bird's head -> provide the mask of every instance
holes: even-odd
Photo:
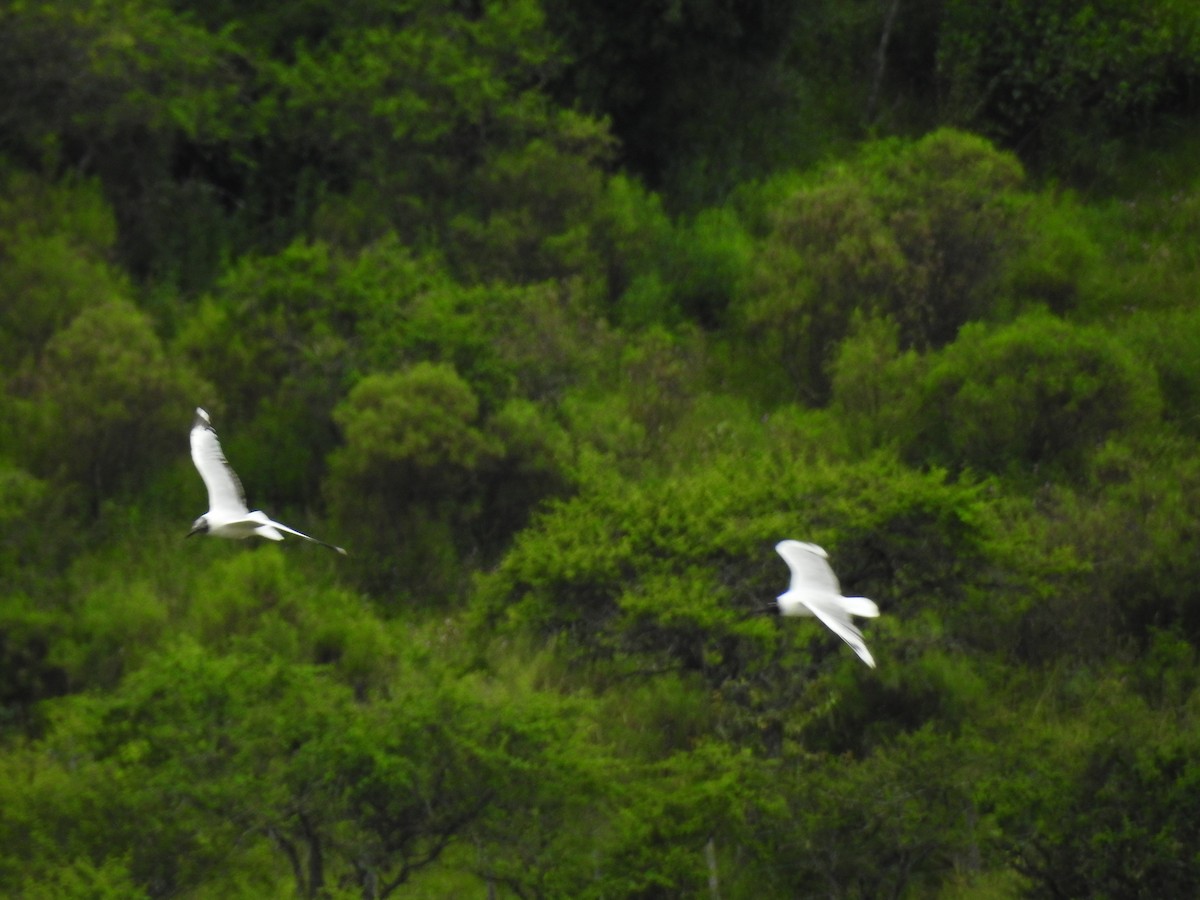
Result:
[[[185,537],[190,537],[196,534],[206,534],[210,529],[210,527],[205,516],[201,516],[195,520],[191,528],[191,529]]]
[[[781,616],[811,615],[808,608],[798,596],[789,591],[778,596],[774,604],[774,612]]]

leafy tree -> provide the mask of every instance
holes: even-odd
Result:
[[[97,183],[68,178],[57,184],[48,183],[29,174],[17,171],[9,172],[0,191],[0,235],[3,245],[3,265],[0,269],[0,359],[12,374],[51,337],[87,305],[128,293],[124,279],[110,264],[116,238],[116,223]]]
[[[1198,335],[1193,326],[1197,314],[1187,307],[1134,314],[1121,328],[1123,340],[1154,366],[1163,398],[1163,416],[1184,434],[1195,435],[1200,427],[1200,373],[1193,368],[1200,356],[1193,344]]]
[[[590,164],[602,157],[609,142],[602,125],[550,103],[539,87],[558,65],[558,55],[546,32],[538,3],[525,0],[466,11],[433,1],[390,8],[357,28],[329,28],[317,42],[295,46],[295,62],[271,65],[270,93],[277,112],[268,153],[284,162],[284,170],[311,169],[328,200],[317,216],[360,245],[393,228],[412,243],[429,235],[470,235],[497,248],[473,263],[513,266],[499,255],[507,247],[571,243],[573,223],[564,224],[559,204],[568,211],[589,194]],[[537,166],[562,172],[560,177],[536,180]],[[538,212],[550,212],[551,222],[533,221]]]
[[[904,287],[897,306],[887,310],[899,324],[904,345],[923,348],[940,346],[952,340],[963,323],[986,316],[995,305],[1002,270],[1026,239],[1024,209],[1016,202],[1025,177],[1019,161],[977,136],[941,128],[902,149],[881,141],[865,148],[862,169],[908,264]]]
[[[741,292],[745,282],[750,276],[754,252],[751,238],[730,209],[705,209],[677,230],[677,242],[667,268],[666,276],[678,297],[677,303],[686,314],[706,328],[728,325],[728,307]]]
[[[507,811],[540,802],[547,811],[564,796],[541,787],[541,776],[578,779],[577,764],[559,750],[575,728],[555,702],[495,705],[476,686],[409,670],[390,698],[364,705],[320,668],[239,654],[217,656],[186,642],[162,652],[107,697],[81,698],[67,707],[56,741],[74,750],[77,770],[99,777],[80,802],[96,804],[93,812],[71,821],[72,806],[56,791],[54,755],[30,761],[36,776],[29,796],[0,815],[0,828],[28,851],[32,864],[42,870],[85,853],[100,866],[116,865],[115,848],[124,848],[129,879],[152,897],[185,890],[218,889],[240,870],[244,879],[264,848],[274,852],[274,889],[291,880],[299,896],[314,897],[337,889],[385,898],[477,827],[480,835],[497,835]],[[58,846],[40,846],[40,828],[17,840],[15,830],[41,804],[60,831]]]
[[[1196,773],[1193,758],[1194,729],[1173,712],[1154,711],[1127,692],[1115,677],[1093,677],[1093,690],[1101,689],[1103,696],[1088,692],[1083,712],[1062,723],[1037,722],[1001,756],[1014,764],[996,772],[990,793],[1007,851],[1014,855],[1016,867],[1029,879],[1028,895],[1038,897],[1129,896],[1144,897],[1191,891],[1197,883],[1198,863],[1190,843],[1195,829]]]
[[[1037,2],[978,3],[955,1],[946,3],[937,56],[937,72],[947,120],[982,129],[1027,154],[1046,157],[1068,165],[1098,158],[1094,143],[1140,130],[1156,115],[1192,108],[1187,88],[1198,76],[1197,13],[1193,6],[1171,2],[1133,3],[1126,0]]]
[[[516,149],[499,151],[481,166],[474,191],[479,209],[452,219],[448,243],[451,266],[474,281],[500,280],[521,283],[574,276],[598,281],[603,274],[591,244],[593,210],[604,202],[605,180],[596,162],[603,158],[609,136],[597,122],[580,116],[573,123],[564,116],[560,126],[562,134],[549,139],[536,138]],[[580,152],[580,148],[595,145],[592,151]]]
[[[624,787],[633,793],[616,816],[614,842],[604,858],[604,879],[592,889],[595,896],[617,893],[631,897],[649,897],[683,893],[699,896],[706,890],[719,894],[722,878],[743,885],[762,875],[753,854],[756,826],[774,822],[781,811],[770,789],[771,767],[722,741],[701,741],[697,746],[646,766]],[[740,858],[739,862],[722,870],[719,860]]]
[[[46,482],[31,475],[28,471],[0,460],[0,568],[11,587],[15,586],[21,567],[32,562],[34,549],[27,535],[31,523],[38,521],[38,511],[48,503],[48,486]]]
[[[228,238],[214,247],[211,222],[222,217],[219,185],[194,171],[211,165],[215,148],[227,147],[243,129],[253,130],[243,59],[227,34],[211,33],[172,11],[166,0],[123,0],[117,3],[42,1],[6,7],[0,22],[8,39],[0,56],[0,73],[11,88],[0,117],[4,122],[2,149],[9,155],[52,176],[65,169],[100,177],[121,226],[120,243],[123,259],[140,273],[188,264],[182,257],[202,249],[195,273],[206,278],[222,252],[231,249]],[[179,255],[168,261],[164,246]]]
[[[1017,161],[977,137],[942,129],[914,142],[879,141],[866,146],[854,164],[835,166],[784,191],[769,213],[769,224],[756,261],[756,272],[741,301],[741,318],[748,332],[806,401],[825,402],[829,392],[828,368],[837,344],[848,334],[854,314],[889,317],[897,323],[901,347],[923,349],[947,344],[964,323],[987,316],[996,307],[1004,266],[1023,242],[1021,209],[1015,202],[1023,174]]]
[[[788,124],[799,117],[797,84],[783,61],[801,19],[796,10],[767,3],[740,4],[719,0],[695,0],[677,5],[550,1],[546,4],[548,24],[565,44],[572,58],[556,83],[560,101],[580,100],[588,111],[612,117],[615,132],[622,139],[626,164],[656,187],[669,185],[668,193],[698,206],[729,187],[730,172],[746,177],[760,173],[766,165],[806,147],[778,124],[784,109]],[[722,129],[718,121],[769,121],[770,127]],[[755,141],[744,140],[743,133],[756,135]]]
[[[459,557],[474,550],[473,526],[490,511],[483,506],[491,482],[500,489],[500,476],[516,474],[504,461],[522,464],[481,419],[478,398],[449,364],[422,362],[400,373],[370,375],[358,383],[334,414],[346,442],[331,458],[329,494],[335,516],[359,539],[370,560],[374,588],[404,584],[418,596],[453,590],[461,577],[455,573]],[[523,481],[536,497],[538,477],[558,477],[559,451],[538,432],[539,416],[533,405],[507,406],[498,420],[499,430],[512,441],[511,448],[524,455],[530,471]],[[504,486],[508,499],[499,501],[513,514],[512,504],[519,501],[515,482]]]
[[[4,29],[10,37],[0,67],[15,92],[5,114],[6,150],[30,166],[77,168],[100,177],[117,212],[123,257],[138,274],[151,274],[193,290],[207,287],[225,261],[247,249],[274,250],[311,230],[342,245],[361,247],[396,229],[412,242],[462,233],[495,247],[474,261],[507,272],[506,248],[539,246],[552,269],[575,256],[577,225],[564,221],[589,201],[599,183],[596,167],[611,143],[603,123],[550,103],[540,86],[559,63],[534,0],[462,10],[436,2],[396,4],[360,3],[324,8],[308,4],[287,13],[248,7],[176,11],[187,4],[153,0],[78,5],[45,0],[7,10]],[[562,177],[543,177],[553,167]]]
[[[73,770],[46,758],[39,750],[25,748],[0,755],[0,791],[4,801],[0,809],[0,884],[7,893],[41,897],[148,897],[152,894],[134,877],[124,847],[114,846],[121,835],[116,834],[136,807],[120,794],[125,785],[119,782],[113,767],[77,760]],[[93,815],[98,808],[106,813],[102,821]]]
[[[371,339],[368,359],[371,370],[387,372],[404,363],[427,361],[452,365],[476,393],[485,412],[494,411],[515,395],[540,403],[559,403],[572,388],[592,385],[612,369],[610,359],[618,350],[617,336],[596,313],[584,288],[575,284],[548,283],[528,286],[489,285],[464,287],[445,280],[419,292],[407,304],[390,307],[375,323],[364,323],[363,334]]]
[[[863,184],[847,172],[797,192],[781,203],[758,262],[759,273],[744,312],[751,333],[774,350],[778,362],[807,399],[821,400],[827,387],[825,369],[833,346],[846,334],[852,311],[878,312],[896,305],[888,300],[906,273],[905,261],[896,240]]]
[[[1047,498],[1046,515],[1050,542],[1069,548],[1088,565],[1075,582],[1079,586],[1060,600],[1048,602],[1038,621],[1048,638],[1063,629],[1056,639],[1059,646],[1087,656],[1102,658],[1128,642],[1145,649],[1155,629],[1177,629],[1191,641],[1200,635],[1200,612],[1194,586],[1198,574],[1189,548],[1200,494],[1200,474],[1185,439],[1153,434],[1110,440],[1091,460],[1084,485],[1075,493]],[[1092,598],[1086,611],[1071,599],[1077,594]],[[1050,625],[1056,617],[1062,626]]]
[[[1094,219],[1075,197],[1064,192],[1039,192],[1025,198],[1027,204],[1022,210],[1022,223],[1032,237],[1021,244],[1000,273],[1004,291],[1018,307],[1031,302],[1044,306],[1057,315],[1068,315],[1084,307],[1098,292],[1098,279],[1112,277],[1110,272],[1102,276],[1102,249],[1095,232]]]
[[[425,362],[452,366],[473,392],[485,419],[517,397],[540,403],[559,401],[572,386],[594,382],[613,350],[614,337],[579,288],[561,284],[461,286],[434,260],[414,256],[391,236],[357,253],[338,252],[324,243],[296,244],[276,256],[244,259],[182,325],[175,346],[216,384],[230,425],[227,448],[247,484],[273,498],[311,501],[324,471],[324,459],[339,441],[332,411],[362,377]]]
[[[390,475],[425,473],[426,479],[385,477],[385,481],[403,483],[407,492],[435,494],[448,485],[430,485],[427,480],[439,466],[453,467],[461,471],[473,470],[492,449],[472,425],[478,417],[478,403],[469,387],[450,366],[422,362],[403,374],[371,376],[358,383],[350,396],[346,410],[337,417],[346,435],[347,451],[339,457],[338,467],[347,478],[361,477],[382,462],[414,467],[414,473],[402,469]],[[447,476],[450,483],[459,480],[457,476]]]
[[[186,412],[207,389],[192,371],[167,356],[147,317],[129,302],[118,298],[85,309],[49,341],[33,377],[33,390],[23,411],[30,433],[22,443],[23,455],[35,473],[68,482],[81,490],[94,514],[101,500],[148,472],[180,444]]]
[[[769,457],[733,456],[639,486],[605,482],[569,501],[559,503],[520,536],[497,570],[483,581],[475,610],[480,622],[517,624],[543,635],[562,634],[588,659],[611,660],[621,667],[689,670],[732,690],[740,678],[754,683],[794,654],[791,629],[778,630],[762,614],[786,583],[786,570],[770,548],[787,535],[804,535],[833,549],[844,583],[898,614],[936,609],[952,620],[967,609],[963,572],[976,570],[985,551],[980,532],[984,527],[973,488],[944,485],[941,475],[919,476],[878,458],[856,466],[813,462],[801,467]],[[836,640],[814,631],[795,643],[815,637],[821,646],[835,649]],[[842,660],[819,653],[817,660]]]
[[[837,413],[851,447],[861,453],[897,443],[913,402],[911,385],[923,368],[926,360],[911,350],[903,353],[899,350],[898,327],[888,318],[859,316],[851,325],[851,333],[842,342],[830,367],[832,409]]]
[[[226,428],[226,447],[247,485],[276,500],[314,500],[326,456],[338,440],[330,412],[371,357],[394,354],[401,308],[413,295],[445,280],[437,268],[415,259],[390,239],[359,256],[339,254],[323,243],[296,243],[274,256],[245,258],[230,270],[218,286],[181,325],[175,347],[216,385]]]
[[[772,860],[788,860],[787,866],[777,864],[771,875],[775,895],[814,895],[814,885],[822,885],[822,893],[851,896],[902,896],[937,889],[949,870],[979,865],[989,831],[971,795],[971,786],[985,768],[970,741],[956,740],[929,727],[899,737],[864,759],[821,754],[799,755],[779,773],[788,810],[777,818],[775,833],[767,836]],[[844,853],[849,845],[858,849],[853,855]]]
[[[1086,456],[1110,435],[1153,425],[1160,413],[1161,403],[1154,377],[1114,340],[1098,330],[1075,327],[1047,314],[1031,314],[998,329],[979,325],[965,327],[958,340],[943,350],[929,368],[918,389],[919,398],[905,452],[912,459],[941,465],[1023,477],[1077,475]]]

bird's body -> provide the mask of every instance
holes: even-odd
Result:
[[[261,510],[249,510],[240,480],[225,458],[209,416],[204,409],[197,408],[190,436],[191,450],[193,461],[206,487],[209,499],[209,511],[195,521],[187,536],[202,534],[233,539],[243,539],[256,536],[275,541],[283,541],[285,533],[328,547],[342,554],[347,553],[344,549],[317,539],[272,520]]]
[[[776,599],[780,613],[787,616],[815,616],[850,646],[867,665],[875,667],[874,659],[864,643],[862,634],[852,621],[850,616],[875,617],[880,614],[877,605],[867,598],[842,596],[840,585],[829,564],[826,552],[818,545],[786,539],[776,545],[776,550],[791,569],[791,581],[788,590]]]

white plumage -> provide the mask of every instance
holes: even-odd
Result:
[[[775,548],[791,570],[791,581],[788,590],[777,598],[778,608],[784,616],[815,616],[850,646],[867,665],[874,667],[875,661],[864,643],[862,633],[851,620],[850,616],[875,617],[880,614],[877,605],[867,598],[842,596],[839,582],[828,562],[827,553],[819,545],[784,539]]]
[[[273,520],[260,510],[249,511],[240,480],[225,458],[209,416],[203,408],[197,408],[190,436],[191,449],[193,461],[207,489],[210,510],[196,520],[187,536],[202,534],[234,539],[242,539],[254,536],[281,542],[285,533],[328,547],[342,554],[347,553],[344,549],[314,538]]]

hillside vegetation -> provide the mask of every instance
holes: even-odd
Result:
[[[28,898],[1186,897],[1200,895],[1200,159],[1200,6],[1180,0],[681,2],[370,0],[19,0],[0,7],[0,674],[0,895]],[[194,407],[208,409],[255,508],[350,550],[343,558],[310,544],[182,539],[207,500],[188,451]],[[815,621],[768,614],[789,576],[773,545],[786,537],[824,545],[847,593],[876,599],[883,615],[863,625],[876,670]]]

